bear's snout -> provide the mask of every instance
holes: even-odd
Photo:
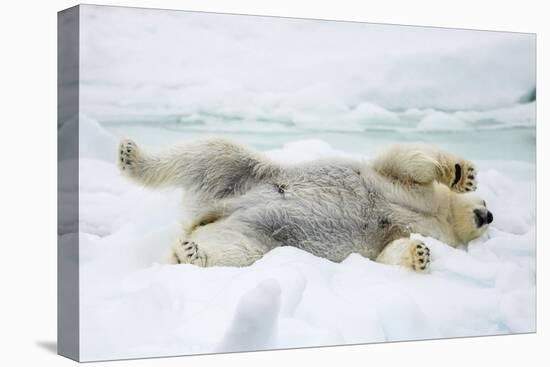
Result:
[[[480,209],[476,209],[473,211],[475,215],[475,220],[478,227],[482,227],[483,225],[492,223],[493,219],[493,217],[492,213],[488,210],[484,208]]]

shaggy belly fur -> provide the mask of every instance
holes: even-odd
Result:
[[[354,251],[373,259],[379,254],[385,244],[403,234],[402,226],[393,222],[387,201],[375,186],[366,181],[352,167],[332,166],[313,166],[305,170],[289,170],[269,184],[261,184],[237,198],[224,203],[225,216],[222,220],[239,223],[247,236],[254,236],[261,243],[271,249],[280,246],[293,246],[333,261],[341,261]]]

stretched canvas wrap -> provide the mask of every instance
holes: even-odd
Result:
[[[525,333],[536,332],[536,200],[535,196],[536,38],[534,34],[85,5],[59,12],[59,150],[59,275],[58,353],[80,361],[169,356]]]

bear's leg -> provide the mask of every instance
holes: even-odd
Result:
[[[133,140],[126,139],[121,141],[118,148],[118,165],[121,172],[138,183],[148,187],[162,187],[175,186],[194,190],[210,198],[217,199],[244,192],[256,183],[274,176],[279,171],[277,167],[265,158],[239,145],[220,139],[199,140],[185,144],[177,145],[155,154],[142,151]]]
[[[376,259],[377,262],[392,265],[399,265],[411,268],[416,271],[424,271],[427,269],[430,262],[430,250],[422,241],[408,238],[402,238],[393,241],[386,246]]]
[[[173,242],[170,251],[168,261],[173,264],[192,264],[203,267],[218,266],[227,266],[240,267],[250,265],[263,256],[269,249],[263,246],[253,239],[246,236],[233,230],[221,228],[215,223],[200,227],[189,235],[185,234],[180,238]]]
[[[464,159],[456,157],[433,146],[420,144],[405,144],[403,145],[394,145],[388,148],[371,162],[371,167],[379,173],[391,179],[394,179],[406,184],[428,184],[434,181],[438,181],[446,185],[452,190],[459,193],[471,191],[475,191],[477,187],[476,174],[475,166],[470,162]]]

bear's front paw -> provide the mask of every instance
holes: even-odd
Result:
[[[134,169],[138,161],[139,154],[139,150],[135,142],[129,139],[125,139],[120,142],[118,152],[118,165],[120,170],[126,173],[130,173],[131,170]]]
[[[462,161],[455,164],[453,168],[454,177],[450,187],[453,191],[461,193],[466,192],[475,191],[477,188],[477,183],[476,176],[477,172],[474,165],[470,162],[466,161]]]
[[[428,268],[430,261],[430,249],[421,241],[417,240],[413,240],[410,245],[410,250],[412,262],[412,269],[420,272],[424,271]]]

